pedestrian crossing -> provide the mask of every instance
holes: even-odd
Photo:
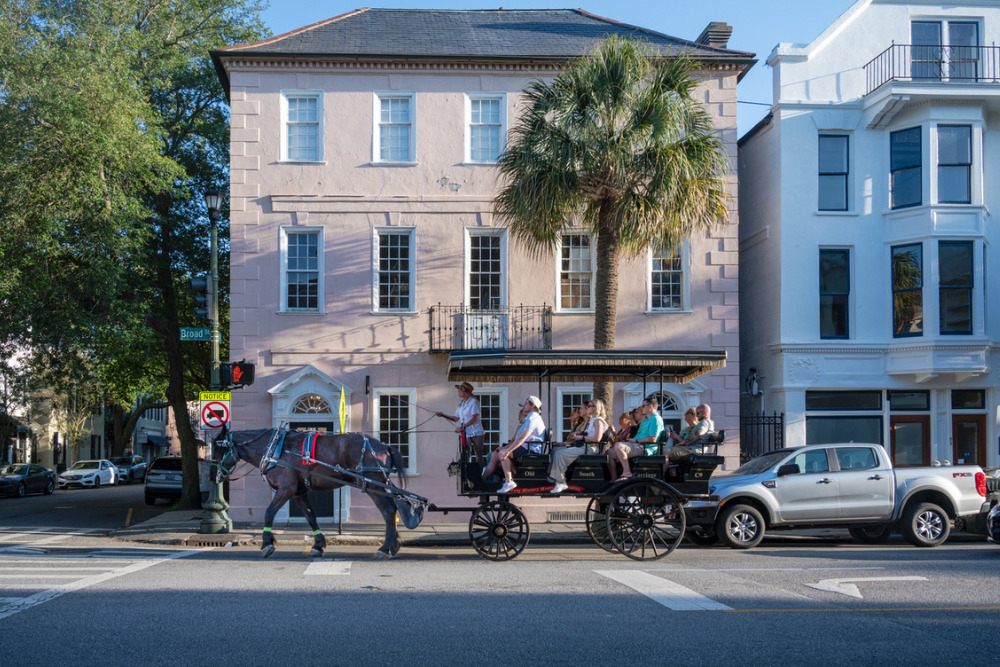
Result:
[[[73,538],[85,538],[101,531],[94,529],[33,528],[29,530],[0,527],[0,620],[70,593],[151,567],[165,562],[199,553],[209,549],[177,549],[123,546],[84,546],[59,544]]]

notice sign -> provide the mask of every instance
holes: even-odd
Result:
[[[225,425],[229,423],[231,415],[230,408],[230,404],[231,392],[200,392],[199,396],[200,400],[200,419],[203,426],[207,429],[220,429]]]

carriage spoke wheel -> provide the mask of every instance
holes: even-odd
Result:
[[[588,534],[596,545],[609,552],[614,552],[615,548],[610,538],[607,528],[606,516],[607,508],[607,502],[602,502],[596,497],[591,499],[586,512],[586,525]]]
[[[680,500],[674,492],[662,483],[652,480],[638,480],[623,487],[614,494],[607,508],[606,526],[610,538],[615,548],[624,555],[635,560],[655,560],[666,556],[680,544],[685,535],[686,519]]]
[[[509,560],[515,558],[525,547],[529,539],[529,526],[524,514],[513,504],[502,501],[493,501],[477,506],[470,519],[469,532],[473,546],[479,555],[490,560]]]

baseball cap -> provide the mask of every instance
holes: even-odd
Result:
[[[533,404],[536,408],[540,410],[542,406],[542,402],[537,396],[531,395],[527,398],[526,402]],[[519,407],[523,407],[526,403],[519,403]]]

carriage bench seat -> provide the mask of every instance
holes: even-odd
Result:
[[[580,487],[584,493],[594,493],[603,491],[610,483],[607,455],[601,454],[585,454],[577,458],[567,469],[567,482],[572,487]]]
[[[666,480],[683,493],[696,494],[707,494],[709,479],[716,468],[724,463],[724,457],[712,454],[694,454],[689,457],[669,466]]]
[[[527,454],[519,459],[516,463],[513,477],[515,481],[519,486],[530,487],[552,485],[548,480],[548,471],[550,464],[550,458],[548,454]]]
[[[629,460],[631,471],[635,477],[652,477],[661,478],[663,474],[663,470],[666,463],[666,456],[662,455],[640,455]]]

